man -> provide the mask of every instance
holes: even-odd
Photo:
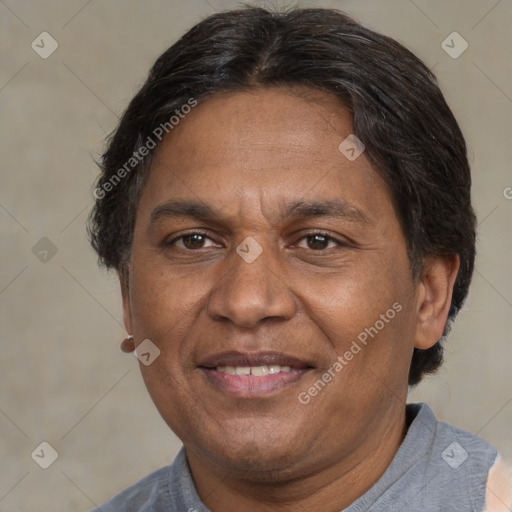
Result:
[[[92,242],[104,265],[119,272],[125,325],[130,335],[121,345],[125,352],[137,351],[145,384],[164,420],[185,445],[170,467],[163,468],[128,488],[97,511],[341,511],[510,510],[512,480],[493,447],[471,434],[437,421],[426,403],[406,405],[407,389],[442,363],[442,341],[467,294],[474,264],[475,218],[470,199],[471,179],[463,136],[433,77],[421,62],[397,42],[366,29],[338,11],[302,8],[282,13],[252,8],[214,15],[195,26],[157,60],[144,86],[131,102],[105,153],[90,227]]]

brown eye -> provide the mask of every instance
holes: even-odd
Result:
[[[182,237],[184,246],[188,249],[197,249],[201,248],[204,243],[206,237],[204,235],[198,234],[191,234],[193,235],[189,235]]]
[[[183,249],[191,250],[195,250],[202,249],[208,247],[213,247],[218,246],[207,235],[199,232],[187,234],[178,237],[165,245],[171,246],[175,246],[179,247]]]
[[[341,244],[334,239],[330,236],[320,233],[316,233],[303,237],[299,244],[299,247],[310,249],[312,250],[319,251],[331,248]],[[304,240],[305,242],[305,248],[304,246]]]
[[[308,246],[312,249],[317,250],[326,248],[328,244],[328,238],[322,235],[313,235],[307,237],[308,239]]]

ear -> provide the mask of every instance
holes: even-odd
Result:
[[[414,348],[425,350],[433,346],[442,336],[450,308],[453,289],[460,264],[460,259],[458,255],[452,255],[428,258],[423,261],[423,272],[418,284],[417,319],[417,324]]]
[[[119,276],[121,291],[122,298],[123,316],[123,322],[126,330],[129,334],[133,334],[131,316],[131,303],[130,299],[129,278],[129,268],[127,265],[122,267],[118,274]]]

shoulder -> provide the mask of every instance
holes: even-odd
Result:
[[[421,437],[429,438],[429,450],[432,460],[441,467],[456,470],[464,468],[467,472],[470,468],[473,474],[483,475],[487,476],[489,469],[496,460],[497,452],[495,448],[483,439],[472,433],[450,424],[437,419],[432,410],[427,404],[408,404],[408,409],[414,416],[415,427],[414,432],[416,438]]]
[[[107,502],[91,511],[92,512],[147,512],[172,511],[168,486],[170,471],[170,466],[166,466],[148,475],[115,496]]]
[[[416,421],[421,424],[424,436],[430,434],[429,448],[426,453],[427,458],[425,468],[428,478],[428,483],[424,483],[428,502],[434,501],[445,510],[461,510],[484,511],[487,497],[488,480],[498,458],[497,450],[486,441],[474,434],[442,421],[438,421],[430,408],[425,404],[414,404],[417,411]],[[494,512],[492,508],[487,512]]]
[[[498,454],[495,448],[483,439],[472,433],[455,426],[442,421],[436,421],[436,434],[433,449],[433,455],[441,454],[441,459],[452,469],[464,468],[466,472],[470,472],[477,477],[481,478],[482,476],[486,479],[490,468],[495,461]],[[438,458],[439,465],[441,463]]]
[[[512,510],[512,463],[503,459],[499,454],[489,472],[486,488],[486,507],[484,512],[507,512]]]

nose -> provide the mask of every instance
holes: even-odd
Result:
[[[272,261],[271,250],[264,250],[254,261],[249,262],[234,251],[225,261],[225,266],[222,272],[222,276],[210,293],[207,308],[209,316],[216,320],[228,319],[239,327],[248,328],[254,327],[264,319],[276,319],[287,320],[293,317],[296,307],[291,290],[286,284],[285,276],[279,274],[279,266]]]

